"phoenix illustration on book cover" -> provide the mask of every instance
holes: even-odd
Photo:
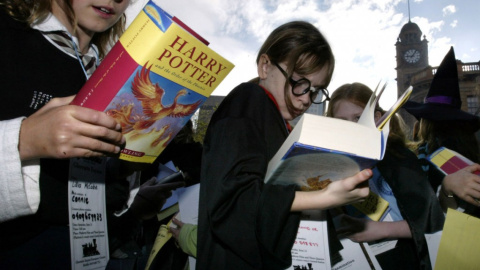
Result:
[[[190,115],[194,113],[202,103],[203,99],[194,92],[182,87],[177,84],[163,80],[160,76],[156,76],[157,79],[152,81],[152,77],[156,74],[150,72],[151,64],[149,67],[147,62],[125,85],[120,94],[116,96],[106,110],[106,113],[116,119],[122,125],[122,132],[126,137],[131,146],[136,141],[143,140],[147,137],[152,138],[151,143],[148,147],[155,152],[161,152],[182,127],[179,120],[173,118],[184,118],[188,120]],[[160,86],[161,82],[166,85]],[[127,144],[127,149],[131,147]]]

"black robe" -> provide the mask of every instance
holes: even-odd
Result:
[[[41,108],[52,98],[70,96],[76,94],[80,90],[86,79],[82,68],[77,59],[71,57],[55,47],[44,37],[40,31],[33,29],[7,15],[3,8],[0,8],[0,84],[2,88],[0,92],[0,120],[7,120],[22,116],[30,116]],[[43,158],[40,162],[40,187],[41,199],[38,210],[35,214],[21,217],[0,223],[0,269],[11,269],[14,263],[18,269],[69,269],[71,264],[69,234],[68,193],[68,181],[69,159],[49,159]],[[122,179],[111,179],[107,176],[107,214],[111,214],[123,206],[128,199],[129,190],[127,182]],[[109,226],[113,222],[106,222]]]
[[[415,154],[406,148],[396,147],[392,147],[393,151],[387,151],[384,159],[377,164],[378,169],[391,188],[397,201],[399,209],[404,219],[408,224],[412,234],[412,239],[399,239],[395,248],[386,252],[376,256],[383,269],[431,269],[431,263],[429,257],[428,249],[425,238],[425,233],[432,233],[442,230],[445,218],[437,198],[426,177]]]
[[[285,123],[278,109],[262,88],[255,84],[246,83],[238,86],[227,96],[212,117],[205,139],[202,162],[198,236],[198,252],[197,269],[282,269],[291,266],[291,251],[298,229],[300,213],[290,211],[295,194],[296,187],[264,184],[264,179],[268,163],[287,137],[288,133]]]
[[[85,81],[85,76],[77,59],[70,57],[55,47],[43,37],[41,33],[15,20],[0,9],[0,32],[2,36],[0,40],[0,84],[2,88],[0,95],[0,120],[7,120],[22,116],[29,116],[38,110],[52,98],[69,96],[77,93]],[[41,199],[37,214],[17,218],[0,224],[0,251],[8,250],[32,238],[52,224],[68,226],[68,206],[67,191],[69,160],[41,159],[40,183]],[[52,128],[45,125],[46,129]],[[66,248],[70,248],[67,242]]]

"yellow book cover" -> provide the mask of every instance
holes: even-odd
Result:
[[[434,269],[439,270],[459,269],[466,270],[474,270],[479,269],[480,263],[480,258],[478,255],[480,248],[480,229],[480,219],[458,211],[453,209],[448,209],[444,226],[436,258]]]
[[[153,2],[149,1],[111,50],[77,95],[72,104],[87,107],[105,112],[116,119],[122,126],[122,131],[127,140],[125,148],[121,152],[120,159],[135,162],[152,163],[187,122],[198,108],[211,94],[229,73],[233,69],[234,65],[212,50],[204,39],[175,17],[171,16]]]
[[[369,217],[371,220],[376,221],[382,220],[383,216],[385,215],[389,205],[388,201],[387,201],[377,194],[371,191],[368,196],[364,201],[357,203],[352,204],[353,208],[354,207],[363,214]]]
[[[442,172],[446,175],[451,174],[474,163],[462,155],[452,150],[445,147],[441,147],[435,151],[430,155],[426,158]],[[480,171],[475,171],[474,174],[480,175]]]

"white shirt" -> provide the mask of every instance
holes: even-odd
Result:
[[[10,120],[0,121],[0,132],[2,139],[0,145],[0,206],[0,222],[35,213],[38,209],[40,198],[39,180],[40,170],[39,160],[33,160],[26,162],[21,162],[18,148],[20,128],[23,117]]]

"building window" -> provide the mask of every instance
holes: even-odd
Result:
[[[467,99],[468,112],[475,115],[480,115],[479,109],[478,96],[474,95],[469,95],[468,94]]]

